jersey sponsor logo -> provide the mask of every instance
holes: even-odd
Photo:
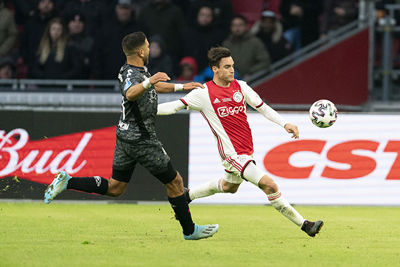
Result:
[[[219,117],[226,117],[230,115],[234,115],[239,113],[242,112],[246,112],[246,107],[244,106],[240,106],[228,107],[225,106],[217,108],[217,110]]]
[[[118,126],[120,130],[128,130],[129,126],[130,125],[121,121],[120,120]]]
[[[124,91],[128,90],[131,86],[132,84],[132,83],[128,78],[126,79],[125,80]]]
[[[233,94],[233,98],[235,102],[240,103],[242,101],[243,97],[242,93],[238,91]]]
[[[216,104],[216,103],[220,103],[221,101],[217,98],[216,98],[213,103]]]

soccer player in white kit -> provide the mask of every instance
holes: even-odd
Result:
[[[260,188],[266,194],[271,205],[299,227],[310,236],[314,237],[320,230],[323,225],[322,221],[313,222],[304,219],[288,202],[282,195],[273,179],[255,165],[252,155],[254,151],[251,130],[247,121],[246,108],[247,103],[268,119],[283,127],[294,138],[298,138],[299,134],[297,126],[285,121],[278,113],[262,101],[258,94],[245,82],[234,79],[234,63],[229,49],[222,47],[214,47],[209,50],[208,57],[209,64],[214,74],[213,80],[204,84],[205,89],[195,89],[179,100],[165,103],[158,105],[158,115],[167,115],[175,113],[181,109],[188,108],[199,111],[207,122],[215,138],[221,160],[226,172],[225,177],[190,189],[186,194],[189,202],[195,199],[212,195],[216,193],[235,193],[244,180],[252,183]]]

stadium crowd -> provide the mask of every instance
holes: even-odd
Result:
[[[263,0],[265,10],[259,16],[257,21],[251,21],[243,14],[234,14],[234,1],[224,0],[53,0],[0,0],[0,78],[65,79],[86,79],[115,80],[119,69],[124,62],[124,57],[121,47],[121,40],[126,34],[136,31],[142,31],[149,37],[150,49],[149,71],[153,73],[160,71],[167,72],[172,79],[204,81],[212,75],[206,61],[206,55],[209,48],[220,45],[228,47],[232,52],[238,76],[243,79],[260,70],[268,70],[270,64],[314,41],[324,37],[328,32],[356,19],[358,12],[358,1],[350,0]]]

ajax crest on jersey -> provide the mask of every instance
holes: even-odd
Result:
[[[243,97],[243,95],[238,91],[234,93],[233,96],[234,101],[238,103],[242,101]]]
[[[325,128],[329,127],[333,125],[337,119],[337,109],[334,104],[330,101],[328,100],[322,99],[313,103],[309,110],[309,115],[312,122],[316,126],[321,128]]]

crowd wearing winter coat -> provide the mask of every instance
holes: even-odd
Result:
[[[4,73],[12,73],[12,77],[20,78],[61,79],[87,79],[114,80],[125,59],[121,46],[121,41],[124,36],[135,31],[143,31],[148,38],[151,47],[148,67],[152,74],[159,71],[166,72],[171,78],[184,80],[191,78],[198,81],[209,79],[210,71],[207,61],[207,52],[212,47],[224,45],[229,48],[235,61],[236,77],[246,79],[255,73],[262,71],[267,72],[271,63],[278,61],[330,31],[338,28],[353,20],[357,14],[358,8],[354,1],[344,0],[281,0],[276,11],[266,10],[261,13],[258,21],[248,21],[247,17],[239,14],[233,15],[231,0],[193,0],[189,1],[169,0],[6,0],[0,0],[0,62],[6,62]],[[62,30],[62,43],[49,35],[50,23],[58,20]],[[45,39],[48,45],[44,47]]]

